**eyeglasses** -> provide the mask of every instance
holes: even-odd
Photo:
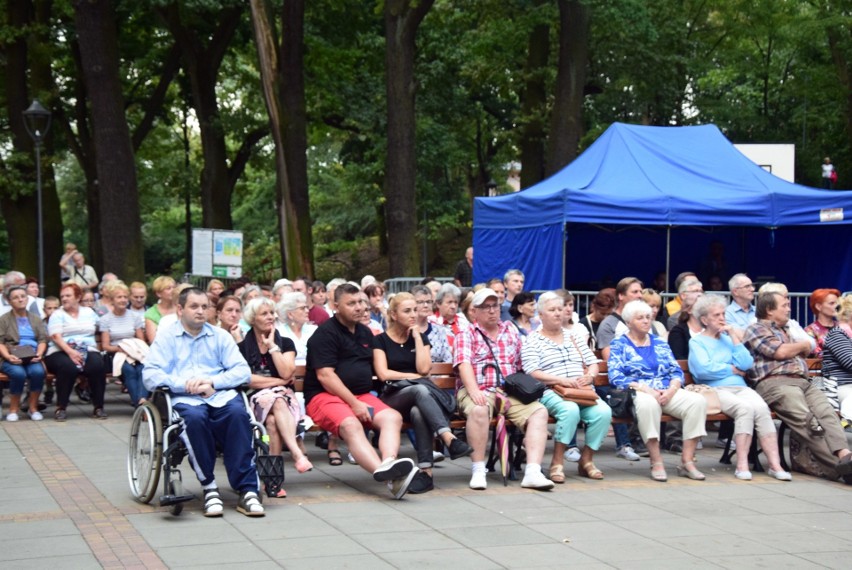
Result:
[[[749,284],[743,285],[734,288],[737,289],[755,289],[755,288],[754,284],[750,283]]]
[[[476,308],[478,308],[485,311],[491,311],[496,310],[501,306],[497,304],[484,304]]]
[[[420,300],[415,302],[418,305],[426,305],[426,306],[434,304],[433,303],[433,301],[429,300]]]
[[[301,305],[296,307],[297,310],[306,310],[309,308],[305,305]]]

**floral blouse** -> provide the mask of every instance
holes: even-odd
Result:
[[[624,389],[632,382],[639,382],[657,390],[663,390],[668,388],[671,381],[676,379],[683,385],[683,371],[674,356],[668,344],[654,335],[648,335],[650,340],[650,346],[637,347],[626,334],[614,339],[610,346],[610,355],[608,361],[608,373],[610,384],[617,388]]]

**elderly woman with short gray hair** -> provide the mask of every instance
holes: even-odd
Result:
[[[593,387],[598,371],[597,359],[583,339],[563,326],[564,300],[555,292],[545,292],[539,297],[537,306],[543,327],[528,336],[523,346],[521,356],[524,371],[549,387],[588,388],[591,397],[596,397]],[[557,420],[554,435],[554,450],[549,473],[552,483],[564,483],[563,456],[575,434],[580,420],[586,423],[586,441],[578,462],[578,474],[591,479],[603,479],[604,475],[593,463],[594,452],[599,449],[609,429],[611,422],[611,408],[598,398],[595,406],[580,407],[577,403],[564,399],[552,389],[546,389],[540,401],[547,409],[549,414]]]
[[[768,474],[778,480],[789,481],[793,477],[781,467],[775,426],[768,405],[756,392],[747,386],[744,377],[755,361],[742,341],[744,332],[729,325],[725,321],[726,301],[720,295],[707,295],[697,299],[692,308],[692,317],[699,320],[704,330],[689,341],[689,368],[696,383],[705,384],[715,388],[721,405],[721,412],[734,418],[734,436],[737,452],[736,479],[747,481],[753,479],[749,468],[748,455],[754,431],[757,431],[761,446],[769,464]]]
[[[243,311],[244,319],[252,326],[250,331],[238,346],[241,353],[251,369],[250,388],[254,390],[250,398],[257,421],[265,424],[270,438],[268,451],[273,455],[280,455],[285,444],[290,451],[298,472],[303,473],[314,468],[304,452],[304,446],[297,437],[298,432],[305,432],[301,423],[303,415],[300,403],[291,387],[295,368],[295,346],[290,339],[282,337],[275,328],[276,306],[271,299],[260,296],[249,301]],[[287,496],[281,489],[266,489],[271,496]]]
[[[435,295],[436,315],[430,320],[448,329],[450,344],[453,345],[454,338],[467,328],[470,324],[464,316],[458,314],[458,309],[460,300],[461,290],[452,283],[444,283]]]
[[[626,304],[620,315],[628,328],[628,332],[612,341],[608,364],[608,373],[611,386],[620,389],[631,389],[635,391],[634,404],[637,426],[650,455],[651,477],[654,481],[665,482],[667,477],[660,450],[659,431],[662,413],[666,413],[683,421],[683,449],[681,459],[682,463],[677,468],[678,475],[697,480],[704,480],[706,476],[695,467],[694,457],[699,437],[705,436],[706,400],[702,395],[680,389],[683,384],[683,371],[675,359],[668,344],[650,333],[652,309],[643,300],[635,300]]]
[[[307,301],[306,294],[299,292],[290,292],[282,295],[280,302],[276,305],[276,309],[278,318],[276,328],[281,335],[293,341],[296,349],[296,365],[304,365],[306,361],[308,340],[317,328],[317,326],[309,322]]]

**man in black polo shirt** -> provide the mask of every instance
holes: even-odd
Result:
[[[342,284],[334,292],[337,314],[318,327],[307,343],[307,366],[304,387],[307,413],[320,428],[341,437],[360,466],[372,473],[375,481],[386,482],[395,499],[402,498],[417,471],[412,459],[397,459],[402,421],[401,415],[370,393],[372,387],[373,335],[369,328],[359,322],[368,306],[362,301],[358,288],[350,284]],[[364,433],[364,426],[380,429],[379,447],[381,460]]]

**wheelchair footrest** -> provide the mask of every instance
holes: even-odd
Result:
[[[189,494],[187,495],[164,495],[160,497],[159,501],[160,507],[165,507],[197,499],[193,494]]]

